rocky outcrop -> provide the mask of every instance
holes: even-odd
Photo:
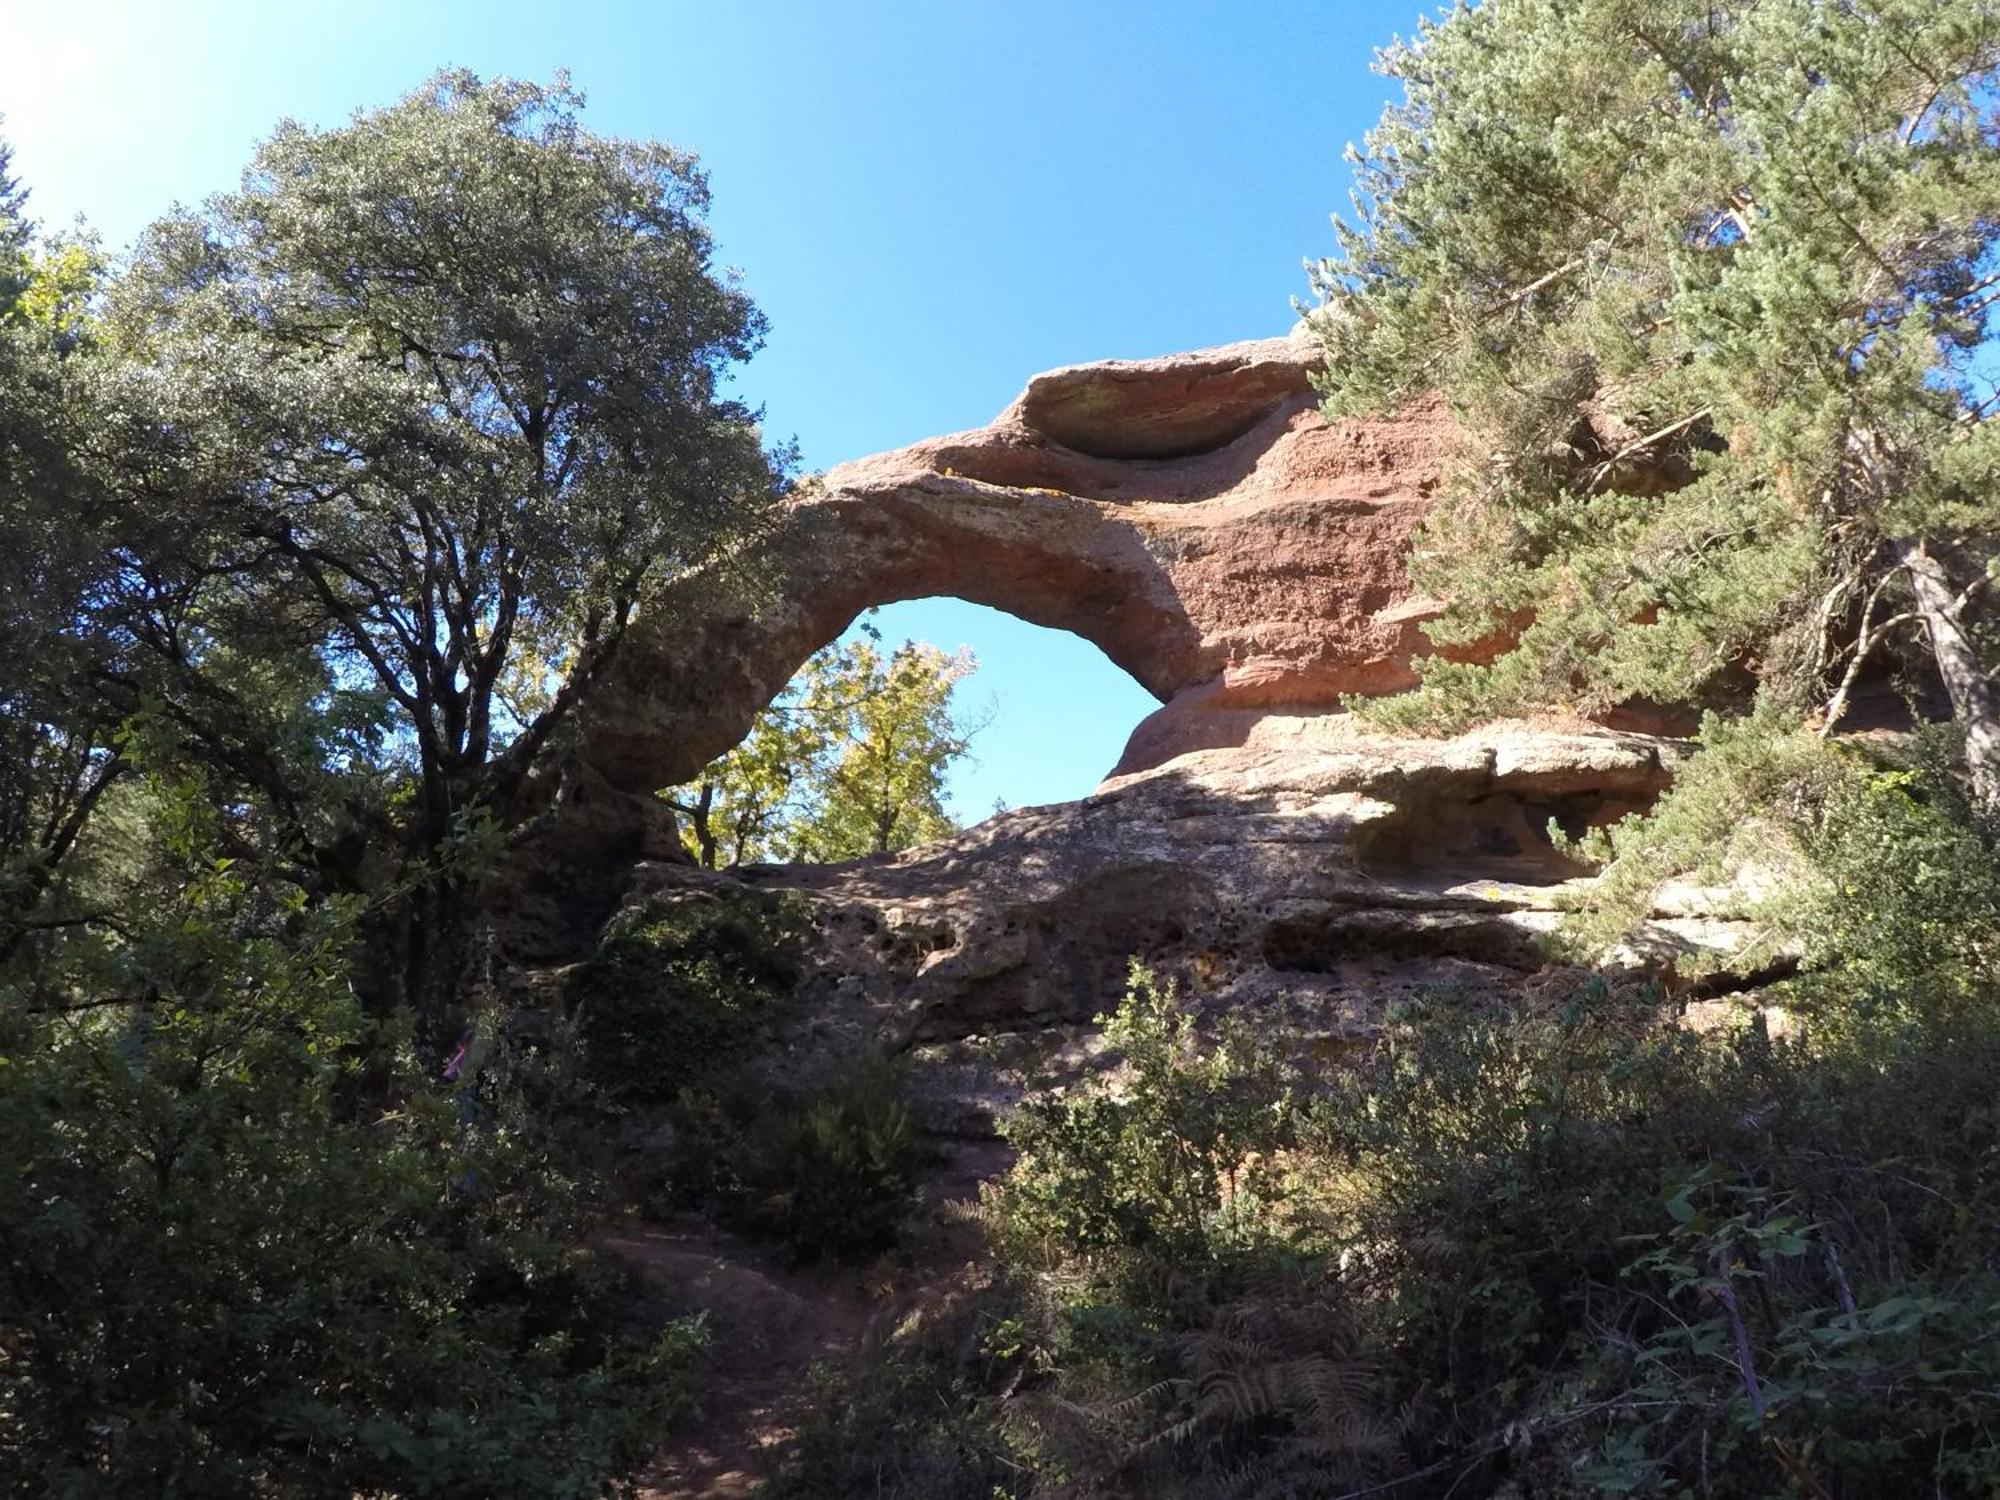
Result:
[[[1085,365],[1040,375],[991,425],[839,467],[793,499],[753,568],[757,589],[719,590],[704,578],[655,608],[589,726],[588,759],[614,788],[643,791],[684,779],[733,744],[806,659],[872,605],[947,594],[1084,636],[1164,702],[1189,694],[1180,718],[1234,706],[1330,706],[1345,692],[1382,693],[1409,686],[1430,605],[1411,596],[1403,562],[1408,540],[1451,454],[1456,431],[1442,408],[1423,404],[1389,420],[1326,424],[1309,385],[1315,350],[1303,334],[1158,359]]]
[[[587,753],[609,805],[660,814],[646,790],[684,779],[734,743],[804,661],[871,605],[943,593],[1087,637],[1162,700],[1097,793],[1076,803],[1016,810],[908,854],[838,866],[754,867],[715,875],[672,857],[641,864],[628,900],[703,900],[755,890],[796,892],[812,913],[810,980],[765,1060],[772,1085],[807,1083],[866,1051],[909,1055],[936,1129],[979,1136],[1036,1071],[1088,1063],[1095,1015],[1115,1002],[1134,956],[1177,978],[1214,1009],[1270,1015],[1331,1052],[1369,1034],[1395,996],[1433,988],[1517,995],[1546,971],[1548,939],[1581,872],[1552,841],[1648,805],[1672,777],[1679,741],[1576,721],[1504,722],[1446,740],[1383,733],[1339,707],[1342,697],[1409,687],[1435,605],[1413,594],[1404,568],[1408,544],[1458,440],[1447,413],[1422,403],[1388,420],[1327,424],[1311,393],[1312,347],[1297,338],[1248,343],[1158,360],[1084,365],[1040,376],[992,425],[844,466],[793,500],[760,559],[761,592],[731,594],[702,579],[655,610],[588,728]],[[1660,952],[1730,944],[1730,923],[1686,913],[1662,916],[1648,938]]]
[[[1549,841],[1551,821],[1573,835],[1649,803],[1670,779],[1679,743],[1577,723],[1501,723],[1446,741],[1381,734],[1344,712],[1258,713],[1235,745],[1192,750],[1137,773],[1113,777],[1083,802],[1017,810],[898,857],[833,866],[757,866],[719,875],[668,863],[643,866],[633,899],[688,899],[747,886],[800,893],[813,911],[811,981],[770,1058],[775,1083],[804,1081],[863,1052],[891,1051],[921,1060],[916,1083],[940,1131],[980,1135],[1036,1073],[1087,1063],[1094,1045],[1091,1018],[1114,1003],[1134,956],[1175,977],[1208,1008],[1267,1016],[1333,1050],[1370,1034],[1395,998],[1441,987],[1468,994],[1517,993],[1548,961],[1543,945],[1580,870]],[[1653,937],[1667,950],[1731,942],[1731,924],[1691,915],[1660,920]]]

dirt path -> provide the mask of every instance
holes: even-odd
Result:
[[[673,1223],[631,1223],[605,1228],[595,1242],[636,1268],[654,1305],[670,1317],[706,1313],[711,1349],[701,1374],[702,1402],[697,1417],[665,1447],[641,1479],[641,1500],[734,1500],[756,1494],[774,1474],[811,1404],[806,1378],[816,1362],[845,1366],[889,1337],[902,1319],[964,1289],[984,1255],[983,1234],[946,1207],[977,1198],[980,1183],[1003,1170],[1009,1157],[999,1142],[952,1142],[934,1163],[912,1219],[929,1229],[871,1265],[826,1261],[797,1266],[783,1246],[731,1233],[697,1219]]]
[[[671,1442],[641,1480],[644,1500],[731,1500],[756,1493],[774,1471],[784,1446],[805,1414],[805,1377],[815,1361],[845,1362],[861,1347],[878,1307],[866,1268],[838,1265],[793,1267],[785,1251],[709,1227],[642,1224],[607,1230],[598,1242],[637,1268],[649,1291],[671,1315],[706,1311],[711,1338],[710,1357],[703,1370],[699,1417]]]

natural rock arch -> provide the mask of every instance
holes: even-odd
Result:
[[[626,650],[587,731],[587,759],[614,788],[640,792],[683,780],[738,740],[806,659],[872,606],[944,594],[1087,638],[1169,707],[1142,725],[1119,768],[1131,770],[1230,732],[1218,709],[1330,705],[1344,692],[1388,692],[1409,685],[1426,605],[1411,599],[1403,561],[1409,536],[1439,478],[1453,435],[1447,415],[1426,405],[1389,420],[1328,425],[1318,414],[1309,381],[1316,354],[1304,333],[1146,361],[1107,361],[1039,375],[990,426],[841,466],[793,499],[768,547],[760,597],[716,599],[713,586],[692,586],[657,609]]]
[[[607,868],[627,903],[799,897],[813,914],[796,1028],[781,1032],[760,1065],[772,1086],[794,1087],[881,1051],[907,1056],[924,1118],[940,1131],[979,1139],[1036,1069],[1091,1066],[1084,1038],[1136,955],[1221,1010],[1275,1012],[1334,1051],[1369,1035],[1388,997],[1437,987],[1507,997],[1536,973],[1579,865],[1548,836],[1552,824],[1574,834],[1647,805],[1673,777],[1678,744],[1547,713],[1438,740],[1386,731],[1340,709],[1340,698],[1409,686],[1434,606],[1410,593],[1407,548],[1459,436],[1443,408],[1423,402],[1388,420],[1326,424],[1313,400],[1311,343],[1295,336],[1146,361],[1090,364],[1041,375],[992,425],[844,466],[792,501],[768,545],[761,598],[727,600],[705,579],[651,612],[586,726],[587,776],[573,785],[562,857],[515,895],[520,910],[577,903],[577,888]],[[736,741],[806,659],[869,606],[948,594],[1086,637],[1162,700],[1096,793],[1077,802],[1018,808],[906,853],[835,864],[698,869],[685,859],[651,789],[685,779]],[[1732,944],[1732,923],[1662,910],[1644,935],[1662,953]]]

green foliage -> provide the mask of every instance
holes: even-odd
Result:
[[[1028,1290],[1028,1316],[1008,1326],[1007,1345],[1045,1376],[995,1414],[1043,1478],[1152,1494],[1331,1495],[1353,1487],[1398,1449],[1396,1422],[1380,1405],[1379,1380],[1339,1287],[1312,1258],[1299,1259],[1286,1161],[1295,1148],[1292,1079],[1240,1033],[1204,1040],[1170,988],[1136,965],[1118,1011],[1101,1019],[1123,1065],[1114,1080],[1027,1102],[1007,1127],[1018,1158],[1006,1178],[986,1191],[983,1211],[1005,1263]]]
[[[1546,1020],[1486,1017],[1443,1006],[1407,1017],[1354,1089],[1332,1095],[1314,1112],[1312,1153],[1329,1164],[1328,1220],[1348,1247],[1347,1279],[1377,1309],[1398,1370],[1419,1383],[1412,1396],[1432,1411],[1432,1435],[1473,1458],[1502,1431],[1548,1444],[1593,1492],[1671,1493],[1704,1466],[1713,1494],[1767,1495],[1803,1471],[1836,1496],[1897,1493],[1955,1473],[2000,1478],[2000,1455],[1971,1395],[1991,1357],[1964,1340],[1987,1319],[1997,1290],[1969,1229],[1993,1195],[1993,1112],[1975,1101],[1997,1045],[1989,1013],[1976,1047],[1955,1052],[1914,1028],[1872,1032],[1866,1048],[1771,1041],[1757,1025],[1706,1038],[1650,1019],[1648,1010],[1588,992]],[[1946,1127],[1962,1132],[1949,1146],[1916,1149],[1912,1133]],[[1940,1323],[1897,1322],[1906,1298],[1924,1305]],[[1889,1338],[1822,1331],[1891,1328]]]
[[[688,850],[709,868],[767,859],[830,861],[896,851],[944,836],[955,829],[943,806],[946,774],[967,751],[971,729],[961,725],[951,702],[955,688],[975,667],[969,652],[950,657],[934,646],[908,641],[885,657],[872,627],[863,627],[867,640],[830,645],[811,659],[775,703],[762,711],[745,742],[707,768],[695,782],[661,793],[684,818]]]
[[[1934,738],[1918,740],[1916,761],[1896,770],[1867,767],[1840,783],[1800,834],[1814,877],[1805,884],[1792,920],[1806,968],[1790,992],[1824,1024],[1917,1025],[1938,1038],[1983,1024],[1982,1002],[2000,986],[2000,870],[1989,826],[1974,821],[1947,763],[1955,748]]]
[[[766,453],[752,411],[723,392],[730,369],[760,345],[764,322],[739,287],[711,266],[707,183],[690,156],[665,145],[603,138],[584,128],[576,91],[444,72],[397,103],[323,132],[287,122],[258,151],[238,190],[154,224],[103,296],[89,378],[93,478],[112,504],[117,549],[136,561],[116,576],[116,617],[138,671],[107,675],[121,717],[150,697],[247,816],[246,838],[307,870],[317,889],[382,895],[371,915],[383,960],[365,973],[377,1004],[414,1004],[426,1051],[448,1047],[470,982],[473,871],[461,858],[466,830],[485,824],[496,848],[570,773],[573,717],[609,671],[635,615],[667,579],[724,576],[780,495],[787,456]],[[350,717],[361,699],[382,734],[321,738],[310,731]]]
[[[1562,934],[1572,956],[1597,960],[1616,950],[1657,907],[1675,882],[1709,892],[1705,905],[1715,912],[1755,920],[1754,936],[1733,954],[1681,954],[1675,960],[1684,974],[1728,964],[1751,972],[1796,949],[1795,918],[1804,887],[1816,879],[1800,836],[1826,825],[1830,804],[1848,804],[1867,775],[1858,760],[1803,729],[1794,718],[1763,702],[1751,714],[1735,719],[1706,715],[1695,750],[1678,765],[1674,784],[1653,808],[1572,842],[1552,828],[1556,844],[1599,866],[1599,876]]]
[[[11,169],[12,147],[0,137],[0,318],[10,317],[26,284],[28,272],[28,249],[33,233],[33,224],[26,212],[26,190],[13,175]]]
[[[981,1415],[980,1402],[995,1391],[1004,1361],[980,1349],[979,1326],[991,1327],[982,1298],[962,1310],[925,1323],[914,1337],[867,1360],[858,1371],[846,1374],[816,1367],[808,1392],[814,1408],[769,1490],[771,1500],[846,1500],[861,1494],[885,1500],[1004,1500],[1029,1494],[1033,1478],[1004,1434]]]
[[[620,1282],[576,1243],[576,1199],[513,1096],[487,1089],[456,1102],[410,1070],[407,1048],[361,1015],[345,977],[353,913],[214,854],[215,831],[198,790],[164,795],[162,833],[182,876],[144,925],[65,964],[60,984],[0,986],[0,1367],[0,1490],[17,1495],[122,1496],[597,1495],[649,1453],[663,1425],[690,1408],[698,1326],[624,1326],[611,1312]]]
[[[1745,667],[1788,707],[1842,713],[1851,669],[1922,626],[1958,717],[1981,800],[2000,800],[2000,740],[1990,588],[1996,545],[1990,383],[1978,361],[1989,327],[2000,160],[1985,114],[2000,71],[2000,13],[1989,0],[1727,0],[1520,0],[1456,8],[1381,54],[1380,68],[1405,87],[1358,155],[1357,219],[1316,275],[1328,411],[1349,414],[1441,389],[1475,437],[1412,562],[1419,585],[1452,601],[1438,637],[1456,643],[1519,626],[1519,647],[1489,668],[1432,660],[1405,718],[1435,724],[1550,702],[1594,709],[1632,698],[1675,703],[1731,696]]]
[[[2000,865],[1944,765],[1946,747],[1923,739],[1911,764],[1884,769],[1859,751],[1828,743],[1767,706],[1738,721],[1709,716],[1699,744],[1655,809],[1588,835],[1578,849],[1602,870],[1564,936],[1576,955],[1595,959],[1623,944],[1672,883],[1733,891],[1735,914],[1752,922],[1750,940],[1730,954],[1682,954],[1676,961],[1685,975],[1725,966],[1748,972],[1795,960],[1801,971],[1776,992],[1788,1002],[1852,1026],[1886,1008],[1934,1025],[1950,1025],[1955,1011],[2000,984]]]
[[[531,757],[610,653],[649,582],[720,556],[768,501],[773,480],[748,410],[717,395],[724,371],[757,347],[763,323],[742,293],[710,272],[706,184],[690,157],[669,147],[597,138],[582,127],[575,91],[445,72],[399,103],[324,133],[287,123],[259,151],[240,192],[152,227],[110,299],[118,352],[137,367],[148,416],[175,437],[186,489],[215,499],[201,514],[211,548],[260,560],[238,581],[209,580],[211,609],[247,626],[245,611],[272,608],[390,696],[426,777],[480,769],[511,745]],[[566,688],[533,723],[509,725],[493,690],[513,656],[538,641],[551,631],[567,646]]]
[[[929,1146],[904,1101],[897,1073],[886,1064],[862,1064],[817,1094],[766,1115],[756,1131],[751,1179],[764,1193],[765,1215],[802,1258],[861,1255],[887,1249],[910,1207],[918,1172],[929,1157]]]
[[[745,893],[742,897],[651,903],[622,915],[572,983],[569,1002],[579,1037],[581,1078],[613,1106],[668,1103],[750,1055],[772,1009],[789,996],[799,976],[802,916],[790,904]]]
[[[37,242],[25,214],[24,195],[7,175],[4,143],[0,143],[0,960],[51,923],[75,915],[58,900],[57,882],[97,805],[124,771],[112,741],[125,708],[104,702],[104,681],[122,679],[133,663],[105,609],[123,575],[115,534],[107,528],[105,499],[80,458],[93,430],[84,370],[90,350],[85,313],[103,270],[89,242]]]
[[[1231,1031],[1217,1047],[1198,1045],[1193,1017],[1182,1008],[1174,990],[1135,962],[1127,991],[1114,1013],[1097,1018],[1124,1065],[1119,1078],[1078,1093],[1034,1095],[1005,1126],[1018,1161],[1003,1185],[989,1195],[989,1216],[1022,1251],[1043,1244],[1064,1255],[1131,1250],[1172,1258],[1240,1248],[1260,1231],[1262,1203],[1273,1190],[1269,1162],[1254,1155],[1283,1133],[1286,1106],[1276,1069],[1242,1031]]]
[[[1371,1049],[1337,1071],[1274,1075],[1267,1061],[1202,1038],[1157,986],[1137,982],[1113,1023],[1128,1063],[1120,1081],[1028,1103],[1010,1131],[1020,1156],[985,1202],[997,1246],[1026,1299],[1004,1342],[1027,1378],[984,1407],[1041,1481],[1161,1494],[1338,1495],[1377,1482],[1411,1495],[1792,1494],[1847,1500],[1894,1493],[1988,1494],[2000,1489],[2000,1438],[1985,1393],[2000,1370],[1990,1229],[2000,1208],[2000,1121],[1989,1083],[2000,1062],[2000,878],[1938,766],[1882,772],[1767,713],[1751,724],[1713,725],[1680,804],[1600,838],[1631,884],[1698,870],[1745,784],[1791,816],[1745,834],[1749,850],[1781,848],[1789,879],[1750,901],[1805,961],[1774,995],[1786,1006],[1694,1030],[1654,992],[1587,983],[1557,1006],[1498,1009],[1442,994],[1393,1010]],[[1260,1182],[1220,1214],[1231,1169]]]

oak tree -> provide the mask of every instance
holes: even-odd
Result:
[[[712,267],[705,178],[690,155],[663,144],[602,138],[583,127],[574,90],[446,72],[396,104],[326,131],[287,122],[260,148],[239,189],[153,226],[111,296],[107,322],[129,378],[120,400],[140,434],[126,468],[132,494],[172,508],[182,532],[158,571],[145,631],[200,733],[227,719],[237,745],[257,740],[258,695],[235,692],[243,656],[319,663],[318,698],[361,692],[379,699],[408,784],[388,810],[407,883],[407,988],[436,1036],[447,1029],[466,896],[451,851],[492,819],[502,822],[554,752],[656,584],[730,556],[782,487],[783,456],[766,452],[754,413],[724,390],[730,368],[758,347],[765,324],[741,288]],[[559,664],[531,716],[513,719],[502,685],[525,657]],[[291,795],[266,736],[237,761],[276,803]],[[312,841],[305,817],[291,818],[296,838]]]

